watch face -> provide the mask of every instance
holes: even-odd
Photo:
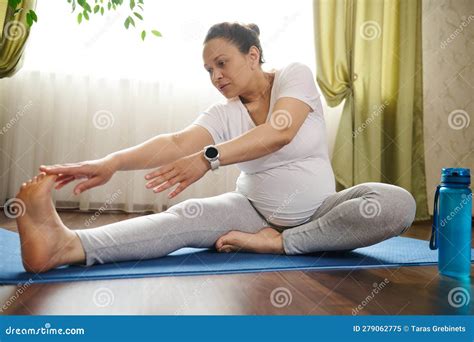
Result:
[[[205,152],[206,157],[211,159],[216,158],[218,154],[218,150],[214,147],[208,147]]]

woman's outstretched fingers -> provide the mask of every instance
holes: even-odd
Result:
[[[169,172],[175,168],[171,165],[165,165],[152,172],[145,175],[145,179],[149,180],[160,176]]]
[[[180,184],[173,192],[168,195],[168,198],[172,198],[199,179],[210,169],[209,163],[203,159],[200,152],[189,156],[183,157],[167,165],[161,167],[156,171],[149,173],[144,178],[151,181],[145,186],[148,188],[153,188],[154,192],[160,192],[178,183]]]
[[[66,165],[61,165],[43,166],[45,165],[40,166],[39,170],[48,174],[60,174],[69,175],[78,174],[79,172],[79,168],[83,165],[76,165],[70,164],[72,165],[64,164]]]
[[[75,178],[75,176],[71,175],[67,175],[61,174],[57,177],[56,182],[61,182],[65,180],[67,180],[71,178]]]
[[[74,194],[78,195],[83,192],[89,189],[99,185],[101,184],[101,182],[100,178],[92,178],[80,183],[74,188]]]
[[[167,175],[165,181],[161,183],[162,182],[156,183],[159,185],[152,190],[155,192],[160,192],[165,190],[178,183],[182,180],[183,180],[183,176],[177,175],[171,175],[170,173],[170,176]]]
[[[189,185],[185,182],[187,181],[182,181],[184,182],[180,182],[179,186],[173,191],[167,196],[170,198],[170,199],[176,196],[184,190]]]
[[[39,168],[40,171],[47,172],[52,170],[56,170],[62,166],[58,164],[53,164],[55,165],[41,165]]]
[[[160,176],[157,177],[151,180],[146,184],[146,188],[155,188],[161,184],[162,184],[172,179],[173,178],[177,175],[177,172],[173,169],[172,169],[165,173],[160,173]]]
[[[76,178],[73,176],[66,176],[68,177],[63,177],[60,181],[58,176],[58,179],[55,181],[58,182],[60,183],[55,186],[56,191],[60,189],[69,183],[75,180]]]

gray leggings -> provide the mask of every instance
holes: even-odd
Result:
[[[212,248],[219,237],[233,230],[255,233],[264,228],[270,226],[282,232],[285,253],[289,255],[324,251],[349,250],[374,244],[401,234],[411,226],[415,216],[416,204],[412,195],[403,188],[383,183],[363,183],[336,193],[326,198],[307,223],[294,227],[277,227],[268,222],[256,210],[245,196],[235,191],[208,198],[188,199],[171,207],[164,212],[134,218],[95,228],[75,231],[81,240],[86,256],[86,265],[131,260],[137,260],[161,257],[183,247]]]

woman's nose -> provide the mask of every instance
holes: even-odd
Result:
[[[212,79],[214,83],[219,80],[223,77],[221,72],[219,71],[213,71],[212,75]]]

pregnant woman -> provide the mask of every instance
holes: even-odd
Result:
[[[348,250],[373,244],[402,233],[413,223],[416,206],[412,195],[402,188],[384,183],[364,183],[339,192],[335,192],[335,181],[329,158],[324,119],[318,92],[310,69],[301,63],[292,63],[283,68],[266,72],[262,70],[263,59],[258,26],[235,23],[220,23],[211,27],[204,41],[203,62],[212,83],[226,99],[212,106],[198,116],[190,126],[177,133],[157,136],[139,145],[113,153],[101,159],[72,164],[40,167],[40,174],[22,185],[17,197],[26,204],[26,213],[17,219],[25,270],[40,273],[61,265],[74,264],[86,265],[161,257],[183,247],[215,247],[219,253],[244,250],[257,253],[294,254],[339,250]],[[51,192],[77,179],[87,178],[73,188],[75,194],[105,183],[119,170],[158,169],[147,174],[146,188],[158,193],[177,185],[168,197],[174,197],[209,171],[235,163],[241,171],[234,191],[212,197],[185,200],[160,213],[143,216],[91,229],[71,230],[63,224],[52,203]]]

